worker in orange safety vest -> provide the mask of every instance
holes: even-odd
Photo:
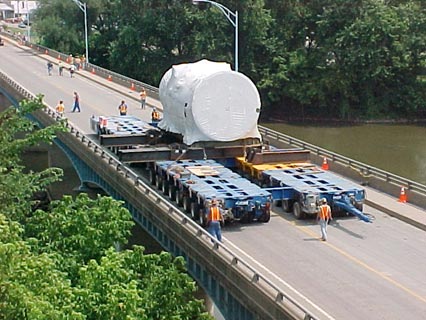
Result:
[[[127,113],[127,105],[124,100],[122,100],[120,105],[118,107],[120,114],[120,116],[125,116]]]
[[[332,220],[331,209],[327,202],[326,198],[322,198],[320,201],[321,203],[317,216],[317,222],[318,220],[321,228],[321,236],[322,234],[321,240],[323,241],[327,241],[327,225],[330,219],[331,220]]]
[[[152,119],[152,122],[156,122],[161,120],[161,117],[159,112],[154,108],[151,115]]]
[[[211,205],[207,219],[208,232],[214,237],[216,237],[218,241],[222,241],[221,229],[221,225],[224,221],[222,213],[222,209],[218,206],[218,203],[216,199],[212,199]]]

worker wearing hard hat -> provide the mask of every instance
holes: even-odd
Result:
[[[331,209],[327,202],[326,198],[321,198],[320,203],[319,210],[317,216],[317,222],[318,220],[321,228],[321,240],[323,241],[327,241],[327,225],[330,219],[331,220],[332,220]]]
[[[127,105],[123,99],[118,107],[120,114],[120,116],[124,116],[127,115],[127,111],[128,109]]]
[[[161,120],[161,117],[160,113],[155,109],[157,108],[153,108],[153,110],[151,114],[152,120],[152,122],[157,122]]]
[[[223,220],[222,210],[218,205],[218,203],[216,199],[211,200],[211,205],[207,219],[208,232],[214,237],[216,237],[218,241],[222,241],[221,228],[221,223],[223,223],[224,218]]]

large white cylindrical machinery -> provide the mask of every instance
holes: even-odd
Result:
[[[182,135],[184,143],[188,145],[202,141],[215,141],[226,142],[249,138],[261,138],[257,126],[261,106],[259,93],[253,82],[244,74],[232,71],[229,64],[202,60],[194,63],[175,65],[165,73],[160,83],[159,89],[160,99],[164,108],[162,121],[158,125],[161,129]]]

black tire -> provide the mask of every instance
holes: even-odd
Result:
[[[168,195],[169,187],[169,181],[168,181],[165,179],[164,178],[162,185],[162,191],[164,195]]]
[[[246,222],[251,223],[253,222],[255,217],[255,213],[252,211],[250,212],[248,212],[248,221]]]
[[[241,222],[239,223],[247,224],[249,221],[249,214],[248,212],[244,212],[242,216],[239,221]]]
[[[155,185],[156,183],[156,174],[153,168],[152,168],[150,169],[149,170],[149,180],[151,184],[151,185]]]
[[[282,207],[284,212],[292,212],[293,208],[293,201],[291,200],[282,200]]]
[[[266,223],[270,221],[270,209],[265,209],[263,213],[259,218],[259,222]]]
[[[301,207],[299,203],[297,202],[296,201],[293,205],[293,214],[295,218],[299,220],[304,218],[305,217],[305,213],[301,210]]]
[[[190,213],[191,211],[191,198],[188,196],[184,196],[183,199],[183,208],[186,213]]]
[[[200,226],[204,227],[203,228],[207,227],[207,216],[203,209],[201,212],[200,210],[199,218],[199,222]]]
[[[199,220],[200,212],[200,207],[197,202],[192,202],[190,206],[190,211],[191,217],[194,221],[198,221]]]
[[[161,176],[157,176],[156,179],[156,186],[158,190],[161,190],[162,188],[163,183],[162,179],[163,180]]]
[[[175,200],[178,206],[183,206],[183,199],[182,190],[178,189],[176,189],[176,193]]]
[[[176,188],[175,186],[170,184],[168,190],[168,195],[171,200],[174,201],[176,200]]]

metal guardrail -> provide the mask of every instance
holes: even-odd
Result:
[[[181,227],[186,229],[191,232],[194,238],[205,241],[210,244],[213,240],[212,249],[212,253],[220,255],[222,259],[227,259],[229,266],[242,274],[246,275],[248,280],[270,294],[271,298],[278,304],[282,303],[286,303],[306,320],[314,320],[319,318],[289,295],[253,267],[242,258],[220,242],[216,241],[212,236],[171,203],[167,201],[154,189],[149,186],[140,178],[138,174],[122,163],[111,154],[107,152],[95,141],[84,134],[78,127],[67,121],[66,125],[70,133],[86,147],[106,161],[109,165],[122,174],[124,178],[131,180],[136,188],[141,192],[148,196],[152,201],[163,208]],[[35,99],[35,95],[28,91],[0,70],[0,78],[7,82],[12,88],[27,99]],[[58,121],[58,116],[54,109],[45,104],[43,111],[53,119],[51,120]]]
[[[271,139],[277,141],[308,150],[317,155],[322,157],[326,157],[334,162],[338,163],[345,166],[350,167],[360,172],[365,175],[370,175],[392,184],[399,186],[404,186],[408,189],[417,192],[422,195],[426,196],[426,186],[422,184],[405,178],[385,171],[380,169],[355,160],[346,157],[306,142],[262,126],[259,126],[259,130],[263,136]]]

